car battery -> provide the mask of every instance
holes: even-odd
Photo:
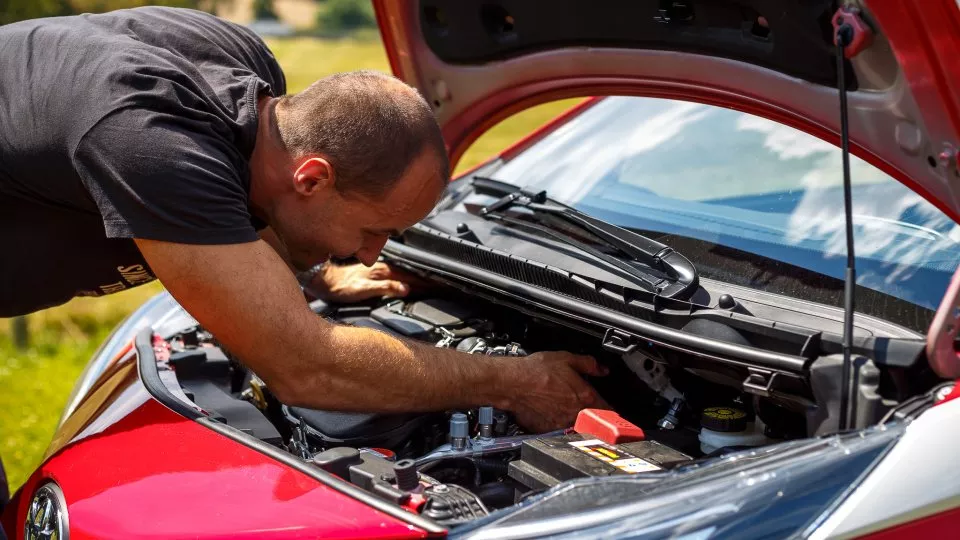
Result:
[[[507,469],[509,477],[530,489],[537,490],[551,487],[561,482],[581,477],[625,475],[663,470],[681,462],[688,461],[692,458],[655,441],[646,440],[613,445],[602,441],[591,435],[574,433],[553,437],[532,439],[522,442],[520,459],[512,461]]]

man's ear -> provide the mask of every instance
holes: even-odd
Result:
[[[322,157],[311,157],[305,159],[296,169],[293,176],[293,182],[295,191],[302,195],[309,196],[335,187],[335,172],[331,163],[326,159]]]

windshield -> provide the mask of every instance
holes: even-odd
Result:
[[[645,232],[669,235],[703,241],[840,279],[844,276],[845,248],[841,155],[839,148],[798,130],[750,114],[708,105],[654,98],[607,97],[500,167],[493,176],[532,191],[546,190],[550,196],[616,225]],[[936,308],[960,259],[960,228],[942,212],[903,185],[862,160],[851,155],[857,284],[930,310]],[[713,264],[700,268],[702,277],[730,280],[730,272],[714,271]],[[763,279],[741,275],[739,284],[766,290]],[[841,306],[842,290],[833,284],[828,292],[832,304]],[[926,321],[906,325],[925,332]],[[772,270],[759,267],[758,274]],[[883,316],[883,308],[873,313]]]

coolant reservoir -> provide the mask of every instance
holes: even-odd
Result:
[[[747,413],[737,407],[723,407],[711,407],[704,409],[701,415],[701,429],[699,437],[702,451],[707,454],[724,447],[749,447],[762,446],[774,442],[764,434],[764,424],[757,418],[755,422],[747,422]]]

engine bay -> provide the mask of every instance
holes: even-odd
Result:
[[[213,418],[286,451],[373,494],[447,526],[464,523],[512,505],[567,480],[590,476],[609,476],[667,470],[677,466],[739,450],[812,435],[808,411],[779,399],[749,393],[701,370],[681,367],[680,352],[648,343],[625,354],[600,345],[597,336],[455,290],[420,298],[383,300],[351,305],[310,304],[317,314],[337,323],[362,327],[471,354],[515,357],[518,363],[535,351],[560,350],[591,355],[609,370],[608,376],[587,378],[613,411],[583,410],[574,427],[551,433],[527,433],[508,412],[491,407],[406,414],[383,414],[315,410],[281,404],[260,379],[222,349],[211,335],[198,326],[169,339],[170,362],[183,393]]]

